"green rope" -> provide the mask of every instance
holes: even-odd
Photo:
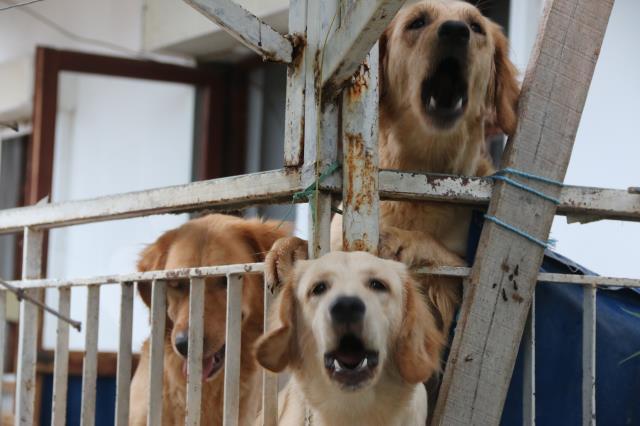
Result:
[[[315,208],[316,191],[319,191],[319,185],[335,172],[341,168],[341,165],[337,160],[328,166],[326,170],[318,175],[316,180],[304,190],[294,193],[288,210],[283,219],[276,228],[278,230],[291,215],[295,204],[304,201],[308,201],[313,212],[313,220],[316,224],[317,215],[317,211]]]

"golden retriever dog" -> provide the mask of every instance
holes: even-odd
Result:
[[[213,214],[192,220],[175,230],[169,231],[142,251],[138,264],[138,270],[145,271],[257,262],[264,260],[264,256],[276,239],[288,234],[288,226],[280,227],[278,222],[262,222],[258,220],[248,220],[220,214]],[[186,370],[188,349],[189,281],[169,281],[167,291],[167,321],[164,350],[164,370],[162,420],[164,425],[184,425],[186,410]],[[201,423],[222,425],[226,310],[226,280],[224,276],[206,279],[204,311],[204,337],[203,346]],[[260,394],[259,369],[252,352],[253,346],[263,330],[263,279],[257,275],[244,275],[242,310],[240,424],[252,424],[259,409]],[[132,380],[130,404],[130,425],[146,425],[149,393],[149,341],[143,344],[139,365]],[[150,284],[139,285],[140,293],[146,304],[150,306]]]
[[[379,150],[380,168],[404,171],[439,173],[469,176],[486,176],[494,172],[485,148],[485,123],[494,123],[510,136],[516,130],[519,89],[516,69],[508,58],[508,43],[500,27],[482,15],[476,7],[463,1],[449,0],[424,0],[402,7],[380,39],[380,86]],[[380,206],[381,240],[385,248],[378,254],[406,262],[409,266],[430,265],[464,266],[461,258],[465,253],[472,209],[466,206],[428,202],[402,201],[383,201]],[[460,299],[460,284],[454,280],[437,280],[427,288],[427,296],[440,315],[439,322],[445,330],[449,328]],[[332,249],[342,249],[342,217],[336,216],[332,224]],[[426,247],[430,247],[429,252],[421,252]]]
[[[305,425],[305,410],[311,414],[311,424],[320,426],[363,425],[376,426],[409,425],[424,426],[427,416],[427,395],[423,384],[439,367],[439,358],[444,339],[424,299],[420,295],[404,264],[379,258],[364,252],[332,252],[317,260],[296,262],[281,291],[272,313],[277,315],[273,330],[261,338],[256,346],[256,358],[262,366],[273,372],[281,372],[287,367],[293,376],[279,395],[279,425]]]

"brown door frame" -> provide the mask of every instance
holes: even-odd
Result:
[[[31,137],[27,148],[24,205],[32,205],[51,195],[52,186],[59,77],[61,72],[72,72],[166,82],[189,84],[196,87],[196,104],[194,126],[194,151],[193,174],[194,180],[209,179],[242,172],[244,160],[245,128],[246,90],[244,73],[231,66],[218,66],[214,65],[190,67],[145,60],[141,60],[38,47],[36,51],[35,74],[35,86]],[[42,350],[42,316],[40,314],[37,393],[35,421],[39,422],[42,375],[52,371],[54,353]],[[112,376],[115,369],[116,359],[113,353],[99,353],[98,374],[102,376]],[[70,352],[70,366],[82,365],[82,352]],[[47,239],[45,234],[43,261],[43,274],[46,270]],[[70,369],[71,375],[79,369]]]

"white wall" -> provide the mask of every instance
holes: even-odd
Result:
[[[96,0],[57,0],[53,1],[45,1],[0,12],[0,63],[13,58],[33,53],[37,43],[55,47],[88,50],[93,52],[112,53],[127,51],[140,51],[142,43],[143,0],[110,0],[106,1]],[[67,33],[72,33],[83,37],[107,42],[124,48],[116,49],[72,37]],[[0,5],[10,4],[14,1],[0,0]],[[64,30],[66,34],[55,28],[55,23]],[[43,22],[42,17],[51,22]]]
[[[637,23],[640,13],[640,3],[636,0],[616,0],[578,132],[566,178],[566,184],[604,187],[625,189],[630,186],[638,186],[640,181],[640,168],[637,163],[640,156],[640,144],[637,137],[637,127],[640,111],[637,105],[640,94],[640,49],[636,46],[640,36],[640,27]],[[640,239],[640,223],[602,221],[584,225],[567,223],[565,217],[556,217],[550,236],[557,240],[556,250],[600,274],[619,276],[640,277],[640,267],[637,244]],[[523,58],[528,58],[530,46],[525,40],[534,41],[536,25],[532,25],[538,17],[528,0],[515,0],[516,9],[528,8],[530,13],[511,23],[514,55],[518,64],[524,64]],[[524,29],[529,32],[525,34],[519,34]]]
[[[191,180],[192,147],[192,125],[194,117],[194,89],[190,86],[107,77],[62,73],[54,159],[53,201],[64,201],[187,183]],[[133,272],[138,254],[145,245],[152,242],[164,231],[177,226],[186,220],[186,215],[162,215],[144,218],[98,223],[54,230],[50,236],[48,275],[57,278],[68,278]],[[102,351],[116,350],[120,292],[117,286],[104,286],[101,294],[99,346]],[[136,297],[134,337],[134,348],[138,348],[148,333],[147,310]],[[72,292],[71,317],[85,321],[86,289],[77,289]],[[55,346],[55,321],[47,316],[45,320],[44,345],[49,348]],[[73,331],[70,338],[70,347],[75,350],[82,349],[84,344],[83,334]],[[54,305],[56,298],[54,292],[49,292],[48,302]]]
[[[118,79],[65,75],[60,82],[60,113],[58,118],[54,170],[53,199],[57,201],[82,198],[188,182],[191,177],[191,156],[194,95],[192,87]],[[141,56],[143,27],[143,0],[57,0],[41,2],[0,13],[0,65],[16,58],[33,57],[37,45],[115,55]],[[112,222],[68,228],[51,232],[48,276],[60,278],[133,271],[136,257],[143,245],[151,242],[163,231],[185,221],[183,216],[161,216],[150,218]],[[102,295],[100,345],[101,350],[114,350],[117,342],[116,326],[118,322],[119,290],[105,287]],[[146,334],[146,310],[136,305],[135,348]],[[72,317],[84,320],[84,291],[73,291]],[[55,338],[55,331],[50,317],[45,316],[44,345],[51,348]],[[71,337],[71,349],[82,349],[83,338],[74,331]],[[0,83],[0,93],[6,92],[2,85],[13,85],[4,78]],[[30,101],[32,94],[25,89],[24,98]],[[0,5],[12,3],[6,0],[0,0]]]

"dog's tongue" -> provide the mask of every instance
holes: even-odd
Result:
[[[204,358],[202,362],[202,379],[203,381],[207,379],[214,369],[216,364],[215,360],[215,356],[209,356],[211,357]],[[188,369],[188,363],[186,359],[183,364],[183,373],[185,378],[187,377]]]
[[[337,352],[335,357],[342,365],[346,366],[353,367],[357,366],[361,362],[363,358],[363,354],[359,352]]]

